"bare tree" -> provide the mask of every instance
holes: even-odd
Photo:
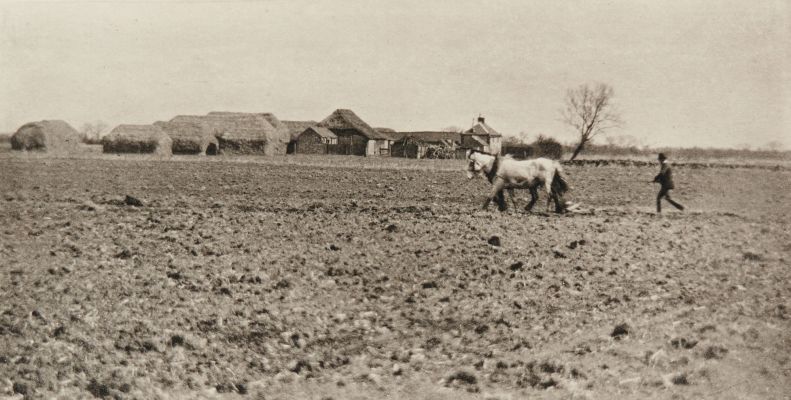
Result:
[[[622,126],[622,121],[617,111],[611,102],[614,95],[614,90],[610,85],[600,83],[592,87],[587,84],[582,85],[575,89],[568,90],[565,101],[565,109],[561,110],[562,121],[575,128],[579,136],[579,141],[570,159],[574,160],[583,149],[586,144],[596,136],[610,129]]]
[[[86,123],[81,126],[80,132],[83,137],[83,142],[90,144],[97,144],[101,141],[101,136],[108,127],[106,123],[102,121],[97,121],[93,123]]]

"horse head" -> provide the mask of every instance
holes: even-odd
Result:
[[[473,149],[468,149],[466,153],[466,158],[468,161],[468,165],[466,170],[468,179],[472,179],[477,175],[481,175],[488,171],[485,170],[491,163],[493,156],[487,154]]]

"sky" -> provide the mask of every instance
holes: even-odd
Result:
[[[145,124],[183,114],[204,114],[210,111],[270,112],[285,120],[321,120],[337,108],[350,108],[371,125],[404,131],[437,130],[450,126],[468,128],[479,114],[503,134],[548,135],[565,142],[574,140],[576,133],[559,119],[566,91],[582,84],[606,83],[615,89],[614,104],[626,124],[609,135],[633,137],[650,146],[757,147],[791,148],[791,0],[714,0],[508,1],[428,0],[268,1],[0,1],[0,132],[13,132],[24,123],[44,119],[64,119],[78,129],[86,122],[103,121],[112,126],[122,123]]]

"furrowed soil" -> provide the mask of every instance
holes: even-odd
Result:
[[[289,161],[251,162],[234,160],[50,159],[5,155],[0,164],[0,398],[52,398],[465,399],[570,398],[787,399],[791,390],[791,170],[677,167],[674,198],[688,207],[682,214],[666,203],[664,215],[654,215],[656,167],[568,166],[564,169],[572,188],[568,199],[582,204],[583,213],[558,216],[544,213],[544,194],[532,214],[523,211],[526,193],[520,193],[519,209],[479,211],[489,186],[483,179],[466,180],[462,162],[397,164],[322,158],[303,165]]]

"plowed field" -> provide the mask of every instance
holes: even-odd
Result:
[[[666,205],[663,216],[653,214],[655,167],[566,166],[572,199],[591,212],[561,216],[539,212],[479,210],[489,186],[483,179],[466,180],[461,162],[348,161],[344,156],[306,162],[233,160],[51,159],[3,155],[0,166],[0,397],[217,398],[313,399],[396,398],[440,399],[595,398],[784,399],[791,391],[791,171],[741,168],[676,168],[674,198],[689,207],[683,214]]]

